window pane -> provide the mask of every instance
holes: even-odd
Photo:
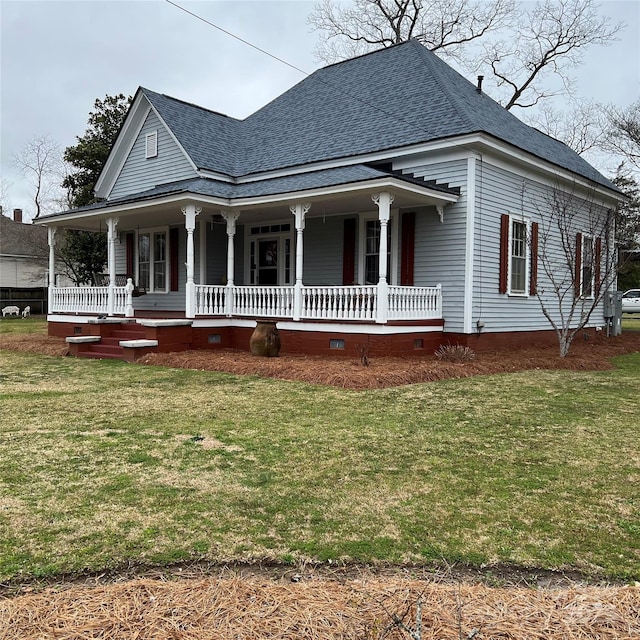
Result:
[[[144,288],[149,288],[150,284],[150,234],[139,234],[138,239],[138,285]]]
[[[379,265],[378,254],[374,255],[367,255],[365,259],[365,284],[377,284],[379,279]]]
[[[583,238],[582,257],[582,278],[581,287],[582,295],[586,297],[591,297],[593,290],[593,263],[594,259],[592,238]]]
[[[380,224],[379,220],[370,220],[366,222],[365,251],[365,283],[370,284],[377,284],[379,280],[379,259],[380,237]],[[391,221],[387,226],[387,281],[390,281],[391,253]]]
[[[526,260],[521,258],[513,257],[511,265],[511,291],[514,293],[525,293],[526,265]]]
[[[154,286],[154,290],[166,290],[166,233],[154,233],[154,267],[153,272]]]
[[[527,254],[526,237],[527,228],[525,223],[513,220],[512,225],[511,250],[511,265],[510,292],[522,294],[526,292],[526,258]]]

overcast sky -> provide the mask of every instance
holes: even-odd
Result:
[[[259,52],[187,14],[164,0],[0,0],[1,49],[0,74],[0,175],[10,187],[4,205],[23,208],[27,217],[33,213],[32,188],[13,165],[12,158],[35,136],[49,135],[63,148],[73,144],[84,131],[95,99],[119,93],[134,95],[138,85],[242,119],[304,78],[303,74]],[[313,54],[318,35],[310,30],[306,20],[315,2],[304,0],[213,1],[203,0],[193,2],[174,0],[187,9],[308,72],[318,67]],[[584,66],[578,70],[577,95],[623,107],[640,98],[640,0],[603,0],[600,11],[627,25],[617,43],[589,51]]]

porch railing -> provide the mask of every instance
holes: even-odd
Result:
[[[108,314],[108,297],[109,287],[85,286],[78,287],[50,287],[49,311],[55,313],[89,313]],[[118,315],[126,313],[127,301],[127,293],[126,286],[113,287],[114,295],[114,309],[113,313]]]
[[[226,293],[227,287],[223,286],[195,285],[196,315],[224,315],[226,312],[225,302],[226,304]]]
[[[441,284],[433,287],[415,287],[390,285],[388,291],[388,320],[409,320],[438,319],[442,317],[442,305]]]
[[[347,287],[337,286],[333,287],[307,286],[302,289],[302,306],[301,317],[307,319],[357,320],[368,321],[375,321],[377,312],[377,286],[353,286]]]
[[[261,317],[289,317],[293,316],[294,288],[290,286],[235,286],[231,288],[223,286],[195,285],[196,303],[196,315],[245,315]]]
[[[427,287],[388,286],[388,301],[385,318],[378,317],[386,310],[379,308],[378,287],[374,285],[358,286],[302,286],[300,298],[300,319],[312,320],[355,321],[377,322],[391,320],[413,320],[440,319],[442,315],[442,295],[441,286]],[[195,316],[236,316],[293,318],[295,314],[295,286],[233,286],[195,285]],[[109,287],[84,286],[80,287],[50,287],[50,313],[88,313],[109,314],[108,301]],[[113,287],[114,299],[113,315],[126,315],[128,306],[131,302],[126,287]]]

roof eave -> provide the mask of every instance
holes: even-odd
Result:
[[[255,208],[280,202],[287,204],[303,200],[315,200],[366,191],[373,192],[385,190],[397,193],[411,194],[424,199],[426,204],[444,205],[455,203],[459,198],[458,194],[423,186],[394,177],[383,177],[324,187],[266,195],[234,198],[225,198],[198,193],[192,190],[181,189],[159,196],[142,196],[129,201],[113,202],[105,202],[103,206],[90,209],[70,211],[55,214],[39,219],[38,224],[64,227],[66,223],[75,223],[97,218],[103,219],[113,215],[129,213],[151,206],[167,205],[173,203],[196,202],[222,208]]]

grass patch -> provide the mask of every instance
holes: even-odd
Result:
[[[606,372],[541,371],[464,379],[361,392],[207,372],[135,366],[115,361],[94,361],[5,352],[1,353],[0,480],[0,580],[5,580],[83,570],[98,570],[130,563],[166,563],[195,558],[214,560],[355,560],[365,562],[428,562],[442,560],[481,563],[505,562],[541,568],[574,568],[610,577],[640,579],[640,449],[637,436],[640,353],[617,358],[618,369]]]
[[[30,316],[26,318],[19,316],[6,316],[0,319],[0,336],[3,334],[32,334],[47,335],[47,325],[45,316]],[[1,337],[0,339],[0,347],[1,345]]]
[[[622,319],[622,327],[623,331],[640,331],[640,314],[623,314]]]

